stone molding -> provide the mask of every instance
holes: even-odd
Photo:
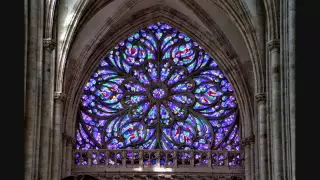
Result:
[[[262,103],[266,103],[266,93],[258,93],[255,97],[258,104]]]
[[[104,180],[113,180],[117,179],[122,180],[170,180],[184,180],[182,179],[192,180],[233,180],[234,176],[235,177],[240,180],[244,180],[243,176],[236,175],[214,174],[204,174],[198,175],[177,173],[167,174],[169,173],[164,174],[148,173],[147,174],[143,173],[135,173],[117,174],[109,173],[103,174],[105,173],[99,174],[89,174],[81,173],[81,174],[70,176],[63,179],[61,180],[66,180],[71,177],[78,178],[83,178],[83,180],[93,180],[97,179]]]
[[[276,51],[279,52],[280,50],[280,43],[279,39],[275,39],[271,40],[268,42],[267,43],[268,50],[272,52],[272,51]]]
[[[99,180],[99,178],[97,178],[97,177],[85,174],[79,174],[81,175],[73,176],[69,176],[62,179],[63,180]]]
[[[65,94],[61,92],[54,92],[54,98],[55,100],[59,100],[63,102],[66,100],[66,94]]]
[[[243,139],[242,141],[241,139],[241,145],[244,147],[250,147],[251,144],[254,144],[255,140],[255,137],[256,136],[252,135],[248,137]]]
[[[56,47],[56,42],[51,38],[44,38],[43,41],[43,47],[48,50],[51,51],[53,51]]]
[[[75,145],[76,143],[76,139],[73,137],[64,133],[63,134],[62,136],[63,138],[66,142],[66,144],[70,144]]]

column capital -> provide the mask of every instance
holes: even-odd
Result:
[[[64,102],[66,98],[66,94],[65,94],[62,92],[54,92],[54,99],[59,100],[63,102]]]
[[[254,135],[250,135],[252,136],[247,137],[242,140],[241,141],[241,145],[244,147],[250,147],[251,144],[254,144],[255,140],[255,136]]]
[[[258,104],[261,103],[266,103],[266,93],[259,93],[255,95],[256,100]]]
[[[44,38],[43,40],[43,44],[44,48],[50,51],[53,51],[56,47],[56,42],[51,38]]]
[[[279,39],[274,39],[270,40],[268,43],[267,41],[267,46],[269,51],[280,51],[280,43]]]
[[[76,139],[73,137],[64,133],[62,135],[64,141],[65,139],[66,143],[66,144],[70,144],[75,145],[76,143]]]

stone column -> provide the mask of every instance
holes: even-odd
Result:
[[[43,30],[42,26],[43,22],[43,7],[42,1],[32,0],[25,1],[25,14],[24,12],[25,18],[26,31],[27,39],[26,43],[25,76],[26,74],[25,81],[25,101],[24,124],[24,171],[24,180],[32,180],[37,178],[38,173],[37,168],[37,164],[38,150],[39,145],[37,141],[38,138],[37,133],[39,130],[38,126],[41,113],[41,99],[42,77],[42,44]]]
[[[264,93],[260,93],[256,95],[256,99],[258,106],[258,114],[259,130],[259,134],[260,138],[259,139],[259,144],[260,161],[259,159],[260,165],[260,171],[259,176],[260,180],[268,180],[268,153],[267,135],[267,131],[266,112],[266,94]]]
[[[42,62],[43,57],[42,54],[43,20],[44,12],[43,5],[43,1],[31,0],[25,2],[26,31],[26,35],[28,35],[26,45],[26,79],[25,110],[24,133],[25,134],[24,138],[25,143],[24,147],[25,155],[25,180],[30,180],[38,178],[38,172],[39,142],[40,121],[41,117],[41,106],[42,78],[42,71],[43,73]]]
[[[283,163],[282,150],[281,119],[281,99],[280,69],[280,44],[278,39],[274,39],[269,41],[267,45],[268,45],[269,54],[271,65],[271,70],[269,76],[270,76],[271,92],[271,120],[272,134],[271,138],[273,147],[272,148],[272,152],[273,162],[272,160],[273,168],[273,179],[282,180],[283,178]]]
[[[251,170],[251,179],[254,180],[256,177],[256,168],[257,166],[255,164],[256,160],[255,157],[256,159],[255,148],[255,137],[256,136],[252,135],[250,137],[250,147],[251,155],[250,153],[251,158],[250,156],[251,164],[250,162]]]
[[[53,123],[53,92],[54,62],[52,56],[52,51],[54,50],[56,43],[50,38],[46,38],[48,39],[43,39],[44,53],[43,66],[44,72],[43,70],[42,102],[41,121],[40,142],[39,177],[40,180],[46,180],[50,179],[49,177],[51,171],[50,167],[51,163],[50,161],[51,157],[50,149],[51,145],[50,146],[51,140],[51,131]]]
[[[259,52],[257,52],[258,58],[260,62],[259,64],[260,68],[259,71],[261,71],[260,76],[259,84],[262,84],[256,87],[255,92],[265,92],[266,90],[266,80],[267,82],[266,75],[266,58],[265,54],[266,50],[265,38],[266,32],[266,15],[265,11],[264,2],[261,0],[256,0],[254,1],[248,1],[250,2],[254,5],[255,3],[256,9],[256,13],[252,13],[255,18],[255,22],[256,36],[258,41],[257,46],[259,48]],[[257,134],[255,148],[256,152],[255,157],[255,179],[261,179],[261,164],[260,160],[262,156],[267,156],[267,154],[260,154],[262,153],[260,150],[261,134],[260,123],[256,123],[252,126],[254,126],[254,133]],[[258,116],[260,116],[261,112],[258,106]],[[263,112],[265,116],[265,114],[267,113]]]
[[[62,155],[61,160],[62,162],[61,167],[62,165],[61,172],[61,177],[63,177],[61,178],[66,177],[66,158],[67,154],[66,156],[67,141],[65,133],[62,133],[62,141],[63,139],[62,146],[62,150],[61,157]]]
[[[291,145],[291,154],[292,174],[292,179],[295,180],[296,178],[295,174],[296,172],[295,170],[296,166],[295,159],[296,155],[295,150],[296,147],[295,142],[296,141],[295,136],[295,127],[296,122],[295,115],[296,110],[295,107],[295,4],[296,0],[288,0],[288,27],[289,41],[288,39],[289,46],[288,44],[289,50],[289,95],[290,101],[289,99],[290,105],[289,103],[290,111],[290,115]]]
[[[245,164],[244,162],[245,168],[245,180],[252,180],[251,175],[251,171],[250,162],[251,164],[250,160],[251,162],[250,157],[251,157],[250,154],[251,156],[250,149],[250,144],[247,144],[245,141],[244,147],[243,145],[245,152]]]
[[[244,138],[241,142],[242,150],[244,149],[245,156],[244,158],[245,174],[245,179],[248,180],[252,180],[255,178],[252,175],[251,159],[252,157],[251,149],[251,145],[254,141],[254,136],[250,136],[246,138]]]
[[[64,102],[65,98],[66,97],[64,93],[59,92],[55,92],[54,95],[54,100],[55,98],[54,105],[54,117],[53,136],[53,141],[52,166],[52,170],[51,179],[53,180],[60,179],[59,175],[61,162],[60,161],[60,152],[61,154],[60,144],[62,140],[61,131],[61,126],[63,115]]]
[[[74,145],[75,145],[76,141],[76,139],[68,135],[63,135],[63,137],[66,143],[65,162],[65,164],[64,177],[71,176],[71,172],[72,166],[74,162],[72,160],[73,153],[72,153]]]

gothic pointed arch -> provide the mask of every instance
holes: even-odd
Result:
[[[176,149],[188,150],[192,149],[199,150],[216,150],[239,151],[239,131],[238,108],[231,85],[216,63],[202,47],[188,36],[167,24],[158,22],[141,29],[134,33],[114,47],[101,62],[83,89],[77,122],[76,136],[77,140],[76,148],[84,150],[91,149],[161,149],[165,150]]]
[[[73,72],[68,76],[73,78],[65,79],[65,87],[70,97],[66,105],[66,111],[70,112],[65,116],[69,134],[74,134],[75,117],[78,111],[79,100],[81,99],[82,88],[88,80],[101,60],[115,45],[115,42],[119,42],[124,39],[135,31],[145,27],[149,24],[161,21],[169,24],[176,28],[185,32],[198,42],[219,65],[221,70],[227,77],[234,86],[235,92],[235,96],[239,104],[240,113],[239,114],[242,126],[241,130],[241,136],[249,136],[251,132],[251,121],[252,117],[251,100],[250,100],[245,80],[241,73],[238,62],[239,60],[237,55],[230,46],[224,47],[223,44],[219,43],[220,38],[226,38],[222,36],[219,38],[211,36],[196,28],[198,24],[189,22],[187,18],[180,13],[170,8],[161,6],[156,6],[136,13],[130,18],[120,22],[121,23],[110,23],[111,28],[105,33],[96,39],[90,48],[83,52],[78,61],[79,63]],[[224,53],[228,50],[228,54]]]

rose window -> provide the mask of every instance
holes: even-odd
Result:
[[[85,86],[82,94],[76,133],[77,142],[76,149],[182,149],[187,150],[191,149],[204,150],[213,149],[235,151],[239,150],[238,110],[232,87],[215,62],[197,43],[181,32],[166,24],[157,23],[135,32],[112,49],[102,61]]]

